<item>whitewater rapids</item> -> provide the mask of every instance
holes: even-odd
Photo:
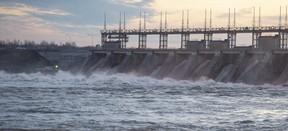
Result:
[[[132,74],[111,74],[104,72],[97,72],[88,77],[84,75],[75,75],[64,71],[60,71],[54,75],[44,75],[40,73],[27,74],[23,73],[17,74],[9,74],[0,70],[0,130],[109,130],[220,130],[224,129],[229,130],[283,130],[288,129],[288,92],[287,87],[267,85],[260,85],[256,86],[243,84],[223,83],[216,82],[212,80],[201,79],[195,82],[182,80],[164,79],[160,80],[149,77],[143,77]]]

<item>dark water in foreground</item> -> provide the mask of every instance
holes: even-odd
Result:
[[[242,84],[227,84],[219,83],[209,80],[205,80],[196,82],[184,81],[177,81],[170,79],[158,80],[148,77],[136,77],[132,75],[118,74],[114,75],[96,74],[88,78],[80,75],[72,75],[68,73],[60,71],[56,76],[43,75],[39,73],[31,74],[8,74],[0,71],[0,130],[11,130],[15,129],[36,130],[145,130],[220,130],[224,129],[231,130],[284,130],[288,129],[288,87],[266,85],[258,86],[254,86]]]

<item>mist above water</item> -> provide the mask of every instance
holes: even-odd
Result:
[[[81,69],[82,73],[88,75],[93,75],[93,72],[106,71],[110,74],[120,73],[133,74],[140,76],[145,76],[160,79],[171,78],[177,80],[199,81],[205,79],[211,79],[219,82],[230,83],[242,83],[258,85],[268,84],[281,85],[286,85],[288,76],[287,55],[283,54],[274,54],[270,52],[254,53],[231,53],[223,54],[225,53],[191,54],[179,54],[171,52],[169,53],[151,53],[120,54],[114,53],[115,54],[97,53],[93,54],[83,65]]]

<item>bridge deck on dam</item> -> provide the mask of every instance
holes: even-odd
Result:
[[[177,28],[171,29],[146,29],[140,30],[136,29],[116,30],[101,30],[101,33],[105,35],[116,35],[120,33],[122,33],[128,35],[137,35],[141,34],[158,35],[162,33],[171,34],[179,34],[183,33],[196,34],[213,33],[211,34],[223,33],[227,33],[231,32],[236,33],[246,33],[261,32],[265,33],[266,32],[283,32],[287,31],[288,27],[284,26],[278,27],[279,26],[275,26],[255,27],[251,27],[245,26],[247,27],[233,27],[227,28],[229,27],[211,28],[189,28],[181,29]]]

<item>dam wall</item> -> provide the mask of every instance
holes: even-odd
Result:
[[[109,73],[132,73],[141,76],[150,76],[158,79],[169,78],[184,80],[196,81],[206,79],[210,79],[221,82],[231,82],[253,84],[285,84],[288,80],[288,51],[282,50],[263,51],[259,50],[231,50],[216,51],[208,51],[210,50],[193,52],[182,50],[96,50],[92,51],[92,54],[83,66],[82,71],[87,74],[90,74],[96,71],[106,71]]]
[[[48,60],[42,56],[37,53],[36,51],[30,50],[1,50],[0,53],[0,71],[5,71],[9,73],[31,73],[39,71],[39,69],[44,69],[53,67],[53,64]]]
[[[79,68],[80,69],[84,67],[81,67],[86,61],[89,56],[90,56],[91,52],[88,50],[37,50],[37,51],[40,55],[44,57],[48,60],[54,65],[57,65],[61,70],[65,70],[74,72],[78,72]]]

